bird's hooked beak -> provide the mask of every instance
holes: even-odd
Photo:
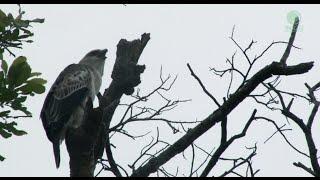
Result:
[[[103,59],[106,59],[106,54],[108,51],[108,49],[104,49],[99,52],[101,52],[101,56],[105,58]]]

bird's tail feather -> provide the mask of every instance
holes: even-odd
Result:
[[[53,142],[53,148],[55,160],[56,166],[56,168],[59,168],[60,162],[60,146],[59,148],[60,145],[58,141],[57,142]]]

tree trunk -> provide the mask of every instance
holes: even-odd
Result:
[[[145,66],[143,65],[136,65],[143,50],[150,38],[150,34],[145,34],[141,35],[141,39],[130,41],[123,39],[120,40],[117,46],[116,60],[112,72],[112,81],[109,87],[105,91],[103,95],[98,94],[99,103],[99,107],[93,109],[92,100],[87,101],[85,119],[82,125],[76,129],[70,129],[66,134],[66,144],[70,159],[70,177],[76,177],[83,176],[90,177],[94,177],[94,172],[98,159],[102,157],[104,149],[106,150],[107,158],[113,173],[117,176],[122,176],[113,158],[111,149],[108,129],[115,110],[118,105],[123,94],[130,95],[134,92],[134,88],[140,83],[140,75],[144,72]]]

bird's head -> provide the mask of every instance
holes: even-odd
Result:
[[[82,59],[95,60],[93,59],[101,60],[105,60],[106,58],[106,54],[108,50],[106,49],[96,49],[94,50],[93,50],[86,54],[84,58]]]
[[[105,64],[106,54],[108,50],[106,49],[95,49],[86,54],[82,60],[80,60],[79,64],[85,64],[90,66],[94,68],[99,72],[102,74],[103,74],[104,64]]]

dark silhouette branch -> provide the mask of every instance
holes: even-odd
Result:
[[[293,102],[293,100],[291,100],[287,107],[285,103],[281,92],[271,85],[269,85],[270,89],[275,92],[280,100],[282,109],[280,109],[280,110],[285,117],[289,118],[295,122],[302,131],[304,133],[308,148],[310,154],[306,156],[311,160],[312,169],[313,170],[311,170],[300,163],[295,163],[294,165],[303,169],[317,177],[319,177],[320,175],[320,168],[317,155],[317,149],[314,142],[312,135],[312,128],[311,128],[314,121],[314,119],[318,110],[320,102],[315,98],[314,92],[320,85],[320,83],[318,83],[312,87],[310,87],[306,82],[305,84],[308,89],[308,95],[310,98],[310,102],[314,105],[312,110],[308,118],[305,119],[307,119],[307,123],[305,123],[304,119],[301,118],[297,116],[297,115],[290,111],[290,107],[292,106]],[[291,144],[288,144],[292,147],[296,150]]]
[[[150,38],[150,34],[144,34],[141,36],[141,40],[128,41],[124,39],[121,39],[117,46],[117,55],[115,63],[113,69],[111,77],[113,79],[109,88],[105,92],[103,96],[107,103],[106,102],[107,106],[110,102],[116,101],[116,104],[112,110],[108,112],[104,120],[106,123],[106,127],[104,136],[106,136],[106,145],[105,143],[106,154],[110,164],[111,171],[118,177],[122,176],[114,159],[112,154],[110,141],[109,134],[110,123],[116,108],[119,105],[120,99],[123,94],[130,95],[134,92],[134,87],[140,84],[140,74],[144,72],[145,66],[137,65],[138,60],[142,52]]]
[[[262,69],[258,72],[251,78],[244,85],[233,94],[230,97],[227,101],[222,104],[220,108],[216,110],[206,118],[198,125],[194,128],[190,130],[182,137],[178,140],[170,147],[155,158],[151,159],[146,165],[140,168],[133,172],[132,176],[147,176],[151,173],[155,172],[158,168],[169,160],[176,155],[180,153],[188,147],[192,142],[203,134],[217,123],[221,121],[225,117],[253,91],[260,83],[269,78],[273,75],[289,75],[302,74],[308,72],[313,66],[313,62],[303,63],[297,65],[284,67],[283,65],[277,62],[273,62]]]
[[[173,144],[156,157],[150,159],[148,163],[141,167],[135,170],[132,174],[132,176],[148,176],[152,173],[156,172],[159,168],[161,166],[167,162],[173,157],[178,154],[182,152],[194,142],[198,138],[217,123],[221,121],[250,94],[256,87],[267,79],[275,75],[291,75],[302,74],[308,72],[313,66],[313,62],[303,63],[297,65],[289,66],[285,66],[279,62],[273,62],[263,68],[254,75],[239,87],[235,93],[230,95],[230,97],[216,110],[195,127],[191,129],[183,136],[179,139]]]
[[[317,176],[314,171],[310,168],[306,167],[305,165],[300,162],[296,163],[293,163],[294,166],[301,168],[307,172],[314,176]]]
[[[187,68],[188,66],[190,73],[191,71],[191,74],[198,82],[203,90],[215,103],[219,108],[221,106],[214,96],[207,90],[203,84],[200,79],[194,72],[191,67],[189,63],[187,63]]]
[[[70,177],[89,176],[93,176],[95,164],[95,154],[94,147],[98,140],[98,136],[102,129],[101,127],[102,119],[99,112],[93,109],[92,100],[87,100],[85,119],[83,123],[79,128],[75,129],[69,129],[66,133],[66,141],[65,141],[70,158]],[[93,121],[89,121],[89,119]]]
[[[288,139],[283,132],[283,129],[276,124],[276,122],[268,118],[264,117],[255,117],[256,120],[264,120],[274,125],[277,130],[285,140],[288,145],[292,147],[295,151],[309,158],[309,155],[308,155],[295,147]],[[270,139],[269,137],[268,141]]]
[[[110,169],[113,174],[117,177],[121,177],[122,176],[118,168],[117,164],[114,159],[113,156],[112,152],[111,147],[110,139],[108,133],[106,136],[104,132],[104,134],[100,134],[104,137],[104,135],[106,139],[105,142],[105,150],[108,160],[108,161],[110,165]],[[108,111],[104,111],[103,116],[104,123],[105,122],[107,122],[107,124],[105,128],[107,130],[110,126],[111,119],[113,114],[115,110],[115,109],[119,103],[119,100],[115,100],[112,104],[111,103],[112,107],[113,108]]]
[[[290,38],[289,37],[289,41],[286,49],[285,52],[280,60],[280,64],[281,63],[285,65],[286,65],[286,62],[289,56],[291,49],[291,48],[293,45],[293,44],[295,37],[298,27],[299,23],[299,19],[297,16],[294,21],[294,22]]]
[[[224,177],[234,172],[234,170],[241,166],[245,164],[248,164],[248,169],[250,170],[250,174],[252,178],[253,177],[260,171],[258,170],[257,169],[254,173],[253,170],[252,164],[251,162],[252,158],[256,155],[256,151],[257,149],[258,148],[254,147],[252,153],[249,154],[248,157],[244,158],[240,157],[242,158],[233,159],[219,158],[222,160],[233,161],[234,163],[232,167],[221,175],[217,177]],[[240,161],[239,163],[237,162]]]
[[[220,145],[209,161],[208,165],[205,168],[201,174],[201,177],[205,177],[208,176],[209,173],[216,164],[224,151],[236,140],[241,138],[245,136],[248,129],[254,119],[255,115],[257,111],[256,108],[247,122],[241,133],[233,136],[227,141],[223,142],[223,140],[220,144]]]

